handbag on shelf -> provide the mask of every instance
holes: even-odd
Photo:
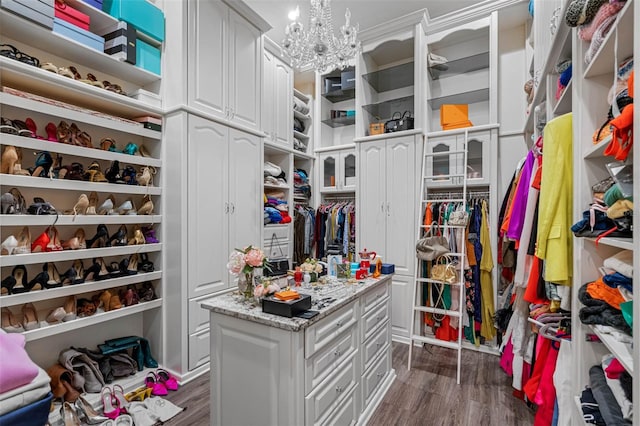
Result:
[[[385,122],[384,129],[384,133],[389,133],[407,130],[410,130],[414,128],[414,119],[411,115],[411,111],[405,111],[404,113],[394,112],[391,119]]]
[[[454,226],[466,227],[469,219],[469,215],[464,206],[460,206],[449,215],[448,224]]]
[[[278,237],[274,231],[271,238],[270,247],[267,255],[269,267],[263,269],[263,275],[267,277],[276,277],[286,275],[289,268],[289,261],[284,255],[284,253],[281,247],[278,243]]]
[[[449,244],[446,238],[440,234],[440,230],[438,225],[435,221],[430,225],[429,229],[422,238],[417,241],[416,246],[416,254],[419,259],[428,261],[432,261],[436,259],[440,256],[450,252],[449,248]]]
[[[448,255],[442,255],[437,258],[434,263],[431,270],[431,279],[439,281],[450,284],[454,284],[459,281],[458,272],[453,262],[453,258]]]

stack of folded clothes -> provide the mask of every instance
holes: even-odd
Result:
[[[558,75],[557,88],[555,96],[556,100],[560,99],[566,88],[571,80],[572,76],[572,63],[570,59],[560,61],[556,66],[555,69]]]
[[[16,426],[31,425],[42,425],[47,424],[52,398],[50,390],[50,376],[32,361],[24,349],[25,339],[23,335],[17,333],[7,334],[0,329],[0,381],[0,424]]]
[[[633,420],[632,403],[632,377],[614,356],[608,354],[603,357],[601,364],[592,366],[589,371],[590,386],[583,391],[580,400],[585,423],[605,426],[610,425],[631,425]]]
[[[296,169],[294,172],[294,196],[301,198],[304,198],[308,200],[311,196],[311,187],[309,183],[308,176],[306,171],[302,169]]]
[[[271,190],[265,191],[264,202],[264,224],[274,223],[275,224],[283,224],[290,223],[292,219],[289,215],[288,210],[288,203],[286,200],[284,191],[276,191]]]

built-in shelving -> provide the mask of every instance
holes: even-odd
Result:
[[[621,342],[613,336],[609,334],[600,332],[596,327],[590,326],[593,333],[597,335],[600,340],[623,366],[629,374],[633,375],[633,361],[631,344]]]
[[[490,88],[484,88],[476,90],[448,95],[429,99],[428,102],[431,109],[436,110],[445,104],[461,104],[459,103],[469,104],[486,101],[488,101],[490,96]]]
[[[75,180],[53,179],[39,177],[16,175],[7,175],[3,174],[0,184],[6,186],[24,187],[73,191],[89,192],[94,191],[104,193],[135,194],[144,195],[160,195],[163,190],[159,187],[151,187],[119,184],[88,182]]]
[[[326,99],[333,103],[335,103],[353,99],[355,99],[355,89],[346,89],[344,90],[336,90],[329,92],[323,94],[322,96]]]
[[[584,153],[583,158],[585,159],[589,159],[603,157],[604,151],[611,140],[613,136],[609,135],[601,141],[595,144]]]
[[[564,91],[558,100],[553,110],[553,114],[556,116],[571,112],[572,108],[572,81],[570,81],[564,90]]]
[[[368,82],[375,91],[379,93],[398,89],[415,85],[414,84],[414,62],[409,62],[369,73],[363,75],[364,80]]]
[[[310,138],[310,135],[299,132],[294,130],[293,132],[294,136],[295,137],[300,139],[307,140]]]
[[[78,227],[103,224],[107,225],[114,224],[160,224],[162,221],[162,215],[79,215],[75,216],[71,215],[31,215],[9,214],[7,215],[0,215],[0,221],[3,226],[50,226],[54,224],[57,226],[78,226]]]
[[[355,124],[355,115],[353,116],[341,117],[323,120],[322,119],[322,123],[327,125],[333,128],[352,125]]]
[[[430,75],[433,80],[437,80],[441,78],[462,74],[489,68],[490,55],[488,51],[462,58],[446,62],[445,64],[432,66],[428,67]]]
[[[412,95],[373,104],[363,105],[363,109],[373,116],[382,119],[390,119],[394,112],[400,112],[401,115],[405,111],[413,111],[414,100],[414,96]]]
[[[604,237],[598,240],[595,238],[586,238],[586,240],[591,241],[595,243],[618,248],[622,249],[633,250],[634,246],[633,245],[633,239],[631,238]]]

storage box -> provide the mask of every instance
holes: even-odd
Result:
[[[85,3],[90,5],[99,10],[102,10],[103,6],[103,0],[81,0]]]
[[[341,74],[341,86],[342,90],[353,89],[355,89],[355,70],[346,70],[348,71],[343,71]]]
[[[54,16],[72,24],[78,27],[88,31],[90,26],[90,18],[89,16],[70,6],[65,3],[55,1],[55,14]]]
[[[369,136],[374,135],[383,134],[384,132],[384,123],[372,123],[370,124],[369,125]]]
[[[121,60],[135,65],[137,62],[137,31],[133,26],[124,21],[120,21],[115,25],[104,29],[101,34],[105,40],[104,52]]]
[[[266,297],[262,299],[262,308],[263,312],[269,313],[290,318],[302,312],[309,310],[311,307],[311,295],[301,293],[299,299],[288,301],[281,301],[271,296]]]
[[[440,123],[443,130],[448,130],[474,126],[468,118],[468,105],[464,104],[443,104],[440,108]]]
[[[53,28],[54,18],[54,0],[0,0],[0,7],[44,27],[51,29]]]
[[[393,264],[389,264],[383,263],[381,269],[381,273],[386,275],[387,274],[393,274],[395,271],[395,265]],[[372,274],[375,271],[376,265],[372,263],[369,269]]]
[[[131,24],[138,30],[152,38],[159,41],[163,41],[165,36],[165,25],[164,14],[159,8],[145,0],[104,0],[102,10],[112,16],[120,20],[125,21]]]
[[[342,88],[341,79],[340,77],[326,77],[324,81],[325,81],[325,94],[326,94],[343,89]]]
[[[140,39],[138,39],[136,43],[136,66],[142,68],[159,75],[161,74],[161,53],[159,49],[147,43]]]
[[[54,18],[53,31],[87,46],[102,52],[104,51],[104,38],[82,29],[59,18]]]

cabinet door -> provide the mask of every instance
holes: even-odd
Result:
[[[276,58],[274,65],[274,82],[275,92],[273,97],[274,101],[274,120],[273,127],[275,134],[275,142],[280,143],[292,148],[293,137],[292,130],[293,126],[292,119],[293,76],[292,69],[282,61]]]
[[[189,298],[201,296],[226,288],[229,280],[225,262],[229,255],[227,243],[227,216],[225,212],[225,201],[228,197],[227,186],[222,183],[227,180],[228,134],[227,127],[196,116],[189,115],[187,184],[184,190],[188,191],[188,207],[185,212],[188,218],[188,246],[187,246]]]
[[[350,151],[345,151],[340,154],[340,177],[339,188],[346,191],[355,191],[357,182],[356,167],[356,155],[355,150],[348,150]]]
[[[413,291],[413,276],[395,274],[392,278],[391,290],[392,294],[391,305],[391,332],[394,336],[409,337],[411,333],[411,323],[413,319],[414,292]]]
[[[386,179],[383,184],[386,188],[386,256],[383,256],[383,261],[395,264],[395,273],[412,275],[415,262],[416,220],[414,213],[417,204],[416,195],[416,185],[419,179],[416,173],[416,158],[415,139],[412,135],[388,140],[386,150]]]
[[[229,172],[228,176],[229,182],[229,239],[230,249],[241,248],[251,245],[260,247],[262,232],[262,181],[263,177],[261,171],[261,140],[256,136],[234,129],[230,129],[229,158]],[[225,261],[229,254],[225,253]]]
[[[367,142],[359,145],[358,158],[358,189],[359,205],[357,211],[358,218],[356,219],[358,247],[376,251],[382,258],[384,262],[390,262],[390,253],[387,249],[385,236],[386,218],[386,200],[385,196],[387,172],[385,162],[385,139],[372,142]]]
[[[467,144],[467,163],[466,172],[468,185],[488,185],[490,182],[490,162],[491,132],[485,131],[472,133],[468,135]]]
[[[189,12],[190,17],[188,53],[188,104],[218,117],[225,118],[227,113],[228,73],[229,67],[227,63],[227,59],[229,45],[228,36],[228,7],[218,1],[198,1],[189,3]]]
[[[233,10],[229,10],[229,53],[228,57],[229,71],[229,100],[228,104],[231,114],[231,120],[252,129],[259,130],[260,108],[260,93],[261,85],[260,80],[262,76],[261,61],[262,44],[259,30],[250,24]]]
[[[276,96],[276,91],[274,83],[275,75],[275,63],[276,59],[273,54],[263,49],[263,66],[262,111],[262,129],[267,136],[265,140],[274,141],[276,132],[275,117],[274,97]]]
[[[433,176],[425,180],[425,185],[428,187],[451,186],[456,184],[457,178],[448,177],[450,175],[460,173],[458,170],[462,156],[454,154],[445,155],[445,153],[453,152],[457,151],[457,140],[455,135],[451,136],[439,137],[427,141],[427,154],[440,154],[436,156],[429,156],[425,157],[424,165],[425,169],[425,176]]]
[[[333,152],[329,153],[322,153],[319,155],[320,167],[320,188],[321,192],[327,192],[336,191],[338,188],[338,184],[339,156],[339,152]]]

